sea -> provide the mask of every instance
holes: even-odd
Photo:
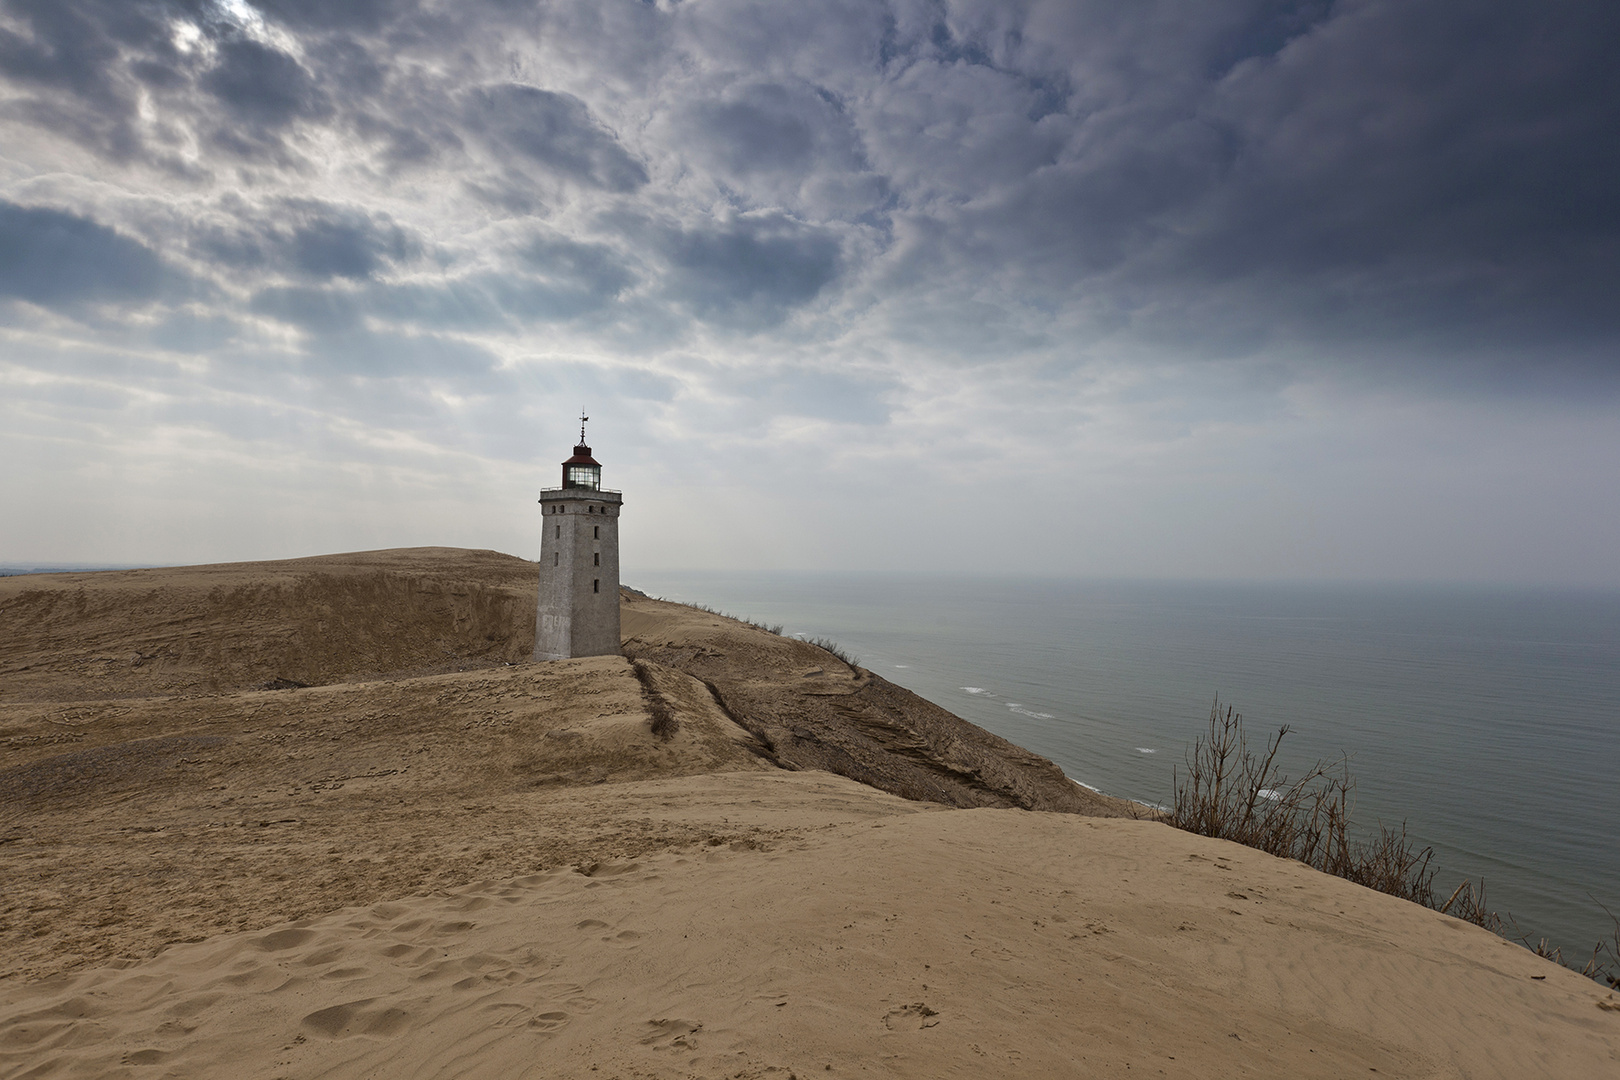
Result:
[[[1056,762],[1071,778],[1104,792],[1159,806],[1173,802],[1174,780],[1217,703],[1241,712],[1250,743],[1260,745],[1287,724],[1280,760],[1294,777],[1317,761],[1344,761],[1354,779],[1353,824],[1365,834],[1403,823],[1411,840],[1434,850],[1435,888],[1443,898],[1465,878],[1484,883],[1488,907],[1512,919],[1508,936],[1534,944],[1543,939],[1579,963],[1620,928],[1620,820],[1620,592],[1388,585],[1233,584],[1101,581],[910,574],[652,571],[627,575],[625,582],[654,596],[705,605],[803,636],[832,638],[875,673]]]

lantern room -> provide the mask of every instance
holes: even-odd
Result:
[[[591,448],[582,442],[574,448],[574,455],[562,463],[563,467],[562,488],[567,489],[583,489],[595,491],[601,489],[601,466],[591,455]]]

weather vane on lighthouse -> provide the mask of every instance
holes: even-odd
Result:
[[[585,444],[585,425],[589,418],[582,408],[580,417],[581,427],[580,443],[581,445]]]

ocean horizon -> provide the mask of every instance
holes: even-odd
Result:
[[[1484,878],[1488,906],[1515,921],[1510,937],[1547,941],[1578,962],[1617,930],[1604,908],[1620,916],[1620,865],[1610,857],[1620,792],[1620,590],[1449,585],[1165,582],[917,574],[672,571],[631,572],[625,584],[671,600],[702,604],[802,636],[832,638],[877,674],[1056,762],[1072,779],[1106,793],[1160,806],[1173,800],[1173,775],[1204,730],[1214,701],[1242,712],[1250,744],[1261,744],[1286,723],[1281,762],[1293,777],[1315,762],[1344,759],[1355,782],[1353,826],[1363,835],[1403,823],[1418,846],[1433,847],[1437,891]]]

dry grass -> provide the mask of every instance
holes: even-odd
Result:
[[[781,636],[784,629],[784,623],[769,624],[749,618],[734,616],[729,613],[702,603],[689,603],[669,600],[663,596],[655,598],[662,602],[676,603],[754,627],[776,636]],[[637,595],[645,596],[646,594],[637,592]]]
[[[836,641],[823,637],[814,637],[812,638],[802,638],[806,643],[817,647],[827,652],[853,670],[859,667],[859,658],[841,647]]]
[[[1614,931],[1610,938],[1596,943],[1584,964],[1577,965],[1575,961],[1565,958],[1560,947],[1553,946],[1545,937],[1532,942],[1527,935],[1520,933],[1516,923],[1508,916],[1506,922],[1511,928],[1511,935],[1537,955],[1566,967],[1607,986],[1620,990],[1620,920],[1604,905],[1592,898],[1611,920],[1614,925]],[[1510,936],[1509,931],[1499,925],[1496,929],[1505,936]]]
[[[1166,820],[1179,828],[1202,835],[1231,840],[1427,906],[1433,906],[1431,848],[1414,849],[1404,828],[1381,827],[1378,835],[1367,843],[1350,838],[1351,798],[1354,786],[1345,762],[1317,763],[1293,781],[1281,771],[1276,761],[1281,742],[1290,729],[1284,724],[1259,755],[1249,748],[1240,714],[1229,707],[1223,713],[1217,704],[1212,708],[1207,734],[1198,740],[1188,758],[1186,775],[1176,771],[1174,807]]]
[[[649,728],[651,733],[666,741],[672,738],[679,728],[679,721],[669,707],[661,691],[657,688],[650,664],[640,659],[632,661],[634,672],[642,688],[645,706],[651,718]]]
[[[751,619],[734,616],[726,612],[701,603],[686,603],[657,598],[665,602],[676,603],[752,626],[777,636],[783,636],[784,624],[768,624]],[[804,637],[796,635],[797,639],[821,649],[845,664],[853,670],[859,667],[859,657],[847,651],[834,640],[823,637]]]
[[[1433,891],[1432,848],[1415,848],[1403,823],[1398,829],[1381,825],[1377,836],[1367,842],[1350,838],[1350,813],[1354,784],[1344,759],[1331,763],[1318,762],[1294,781],[1281,772],[1276,760],[1280,744],[1291,729],[1283,724],[1258,755],[1248,747],[1241,714],[1228,707],[1223,713],[1217,701],[1211,711],[1208,729],[1186,757],[1186,775],[1176,770],[1174,807],[1164,820],[1176,827],[1202,835],[1235,841],[1422,905],[1520,941],[1533,952],[1605,984],[1620,987],[1620,920],[1604,908],[1616,925],[1613,939],[1598,943],[1583,967],[1564,959],[1560,950],[1542,939],[1535,944],[1519,932],[1511,917],[1503,917],[1487,906],[1484,880],[1462,882],[1442,903]]]

